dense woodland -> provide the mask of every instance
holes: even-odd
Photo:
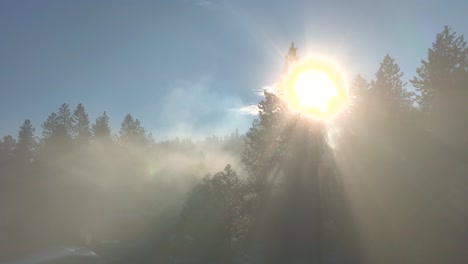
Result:
[[[0,143],[0,228],[3,239],[0,248],[4,260],[41,247],[60,244],[88,246],[102,255],[122,255],[114,261],[152,263],[468,263],[468,117],[468,48],[463,37],[446,26],[437,36],[410,81],[411,90],[396,61],[389,55],[384,56],[372,79],[368,80],[359,75],[351,81],[349,105],[341,115],[325,125],[290,111],[286,104],[273,94],[265,92],[265,97],[259,104],[259,115],[245,136],[235,132],[225,137],[212,137],[199,141],[180,139],[159,142],[143,128],[138,119],[127,114],[118,132],[110,131],[106,112],[91,123],[82,103],[72,109],[65,103],[42,124],[40,137],[28,119],[23,122],[16,137],[5,135]],[[114,251],[103,242],[118,239],[122,245]]]

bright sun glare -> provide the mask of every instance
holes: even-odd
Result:
[[[332,118],[344,108],[347,102],[347,92],[346,79],[343,73],[336,64],[328,60],[321,58],[312,58],[308,57],[293,64],[290,68],[278,87],[280,96],[289,106],[293,111],[301,113],[313,118],[323,120]]]
[[[333,98],[337,96],[337,89],[335,85],[328,75],[325,72],[317,70],[308,70],[299,74],[294,83],[294,93],[298,99],[300,107],[309,108],[314,108],[318,110],[323,113],[327,112],[329,105]]]

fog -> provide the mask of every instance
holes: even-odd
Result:
[[[203,139],[187,138],[155,139],[132,114],[126,115],[117,131],[110,130],[106,111],[92,123],[84,106],[63,104],[43,122],[40,134],[28,119],[24,121],[16,137],[6,135],[0,142],[0,201],[1,261],[16,261],[46,248],[79,247],[95,253],[95,257],[107,263],[422,263],[467,263],[468,177],[468,126],[467,117],[468,50],[465,40],[447,27],[443,27],[411,81],[412,89],[408,88],[398,64],[391,55],[384,55],[371,81],[359,75],[349,80],[349,99],[345,109],[330,119],[314,119],[268,89],[257,106],[258,114],[245,135],[236,130],[221,136],[207,136]],[[295,47],[291,45],[286,59],[298,60]],[[190,116],[188,107],[177,114],[186,118]],[[175,126],[172,133],[180,136],[180,127]],[[176,90],[171,100],[181,96]],[[214,128],[214,132],[228,128]]]
[[[176,138],[164,141],[154,141],[138,124],[138,119],[128,118],[127,127],[123,125],[118,137],[112,137],[109,130],[101,135],[95,123],[94,136],[88,135],[86,139],[81,138],[79,130],[71,129],[66,134],[61,131],[63,117],[67,118],[67,114],[63,114],[68,106],[63,104],[53,123],[51,134],[44,133],[43,139],[25,149],[29,154],[33,154],[29,160],[22,160],[19,146],[25,142],[24,133],[15,148],[15,157],[2,164],[2,228],[7,239],[2,241],[2,255],[4,259],[21,256],[33,251],[60,245],[98,245],[100,241],[144,241],[157,234],[168,229],[177,218],[192,188],[208,174],[213,174],[221,170],[229,163],[238,169],[243,145],[243,137],[236,131],[224,137],[210,136],[202,140],[180,139]]]

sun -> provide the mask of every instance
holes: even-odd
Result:
[[[323,120],[332,118],[343,109],[347,101],[347,92],[346,79],[341,69],[333,62],[324,58],[310,57],[299,61],[292,65],[279,85],[279,95],[290,107],[294,112],[298,112],[306,115],[310,117]]]
[[[300,107],[307,108],[314,108],[318,110],[323,113],[327,112],[329,105],[333,98],[337,96],[337,89],[334,83],[331,79],[325,72],[317,70],[308,70],[299,74],[294,83],[294,92],[298,100]]]

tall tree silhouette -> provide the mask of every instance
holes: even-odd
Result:
[[[36,143],[37,145],[36,139],[34,133],[35,129],[32,125],[30,120],[25,120],[18,133],[18,141],[16,147],[16,156],[18,160],[21,164],[25,165],[30,163],[34,157],[36,149]]]
[[[109,118],[106,113],[105,111],[102,115],[97,118],[95,122],[92,126],[92,129],[93,137],[99,139],[110,140],[111,138],[111,130],[109,126]]]
[[[141,125],[139,120],[138,119],[134,119],[130,114],[127,114],[121,124],[121,127],[119,131],[119,138],[120,142],[124,145],[131,143],[132,144],[143,144],[147,143],[148,137],[147,139],[146,131]]]
[[[17,142],[16,141],[11,135],[7,135],[3,137],[3,138],[1,146],[2,148],[2,152],[5,158],[8,159],[13,159],[15,154],[15,150]]]
[[[466,89],[468,66],[468,48],[463,35],[457,35],[450,27],[445,26],[442,32],[437,34],[435,42],[432,44],[432,48],[428,49],[427,59],[421,61],[422,65],[416,70],[417,74],[411,81],[418,92],[420,92],[419,102],[423,110],[428,110],[438,105],[437,98],[443,94],[451,94],[451,90]]]
[[[73,130],[73,117],[69,108],[69,105],[67,104],[62,104],[58,111],[57,116],[57,123],[65,129],[66,129],[67,134],[70,135]]]
[[[252,126],[246,134],[245,139],[245,147],[242,156],[242,160],[253,183],[259,186],[263,186],[266,182],[267,178],[280,161],[285,142],[286,132],[288,124],[290,112],[285,102],[280,99],[275,95],[265,91],[265,99],[258,104],[259,110],[258,118],[254,120]]]
[[[417,75],[410,81],[421,94],[419,101],[424,114],[424,125],[426,142],[431,148],[431,170],[426,172],[426,176],[430,181],[431,195],[439,198],[440,205],[433,209],[434,214],[443,215],[444,228],[440,228],[440,222],[428,221],[433,230],[443,229],[443,232],[437,232],[438,242],[425,241],[433,256],[434,260],[456,263],[466,262],[468,256],[463,248],[466,238],[460,225],[463,220],[457,212],[464,211],[462,201],[466,201],[466,189],[460,186],[466,186],[466,181],[468,158],[468,122],[466,115],[468,108],[466,101],[468,97],[468,47],[463,35],[459,35],[446,25],[442,32],[438,34],[427,54],[427,58],[421,61],[421,65],[417,70]],[[453,199],[445,199],[449,192]],[[437,219],[432,214],[430,219]]]
[[[229,164],[223,170],[212,176],[208,175],[192,190],[182,211],[180,221],[177,226],[179,252],[190,258],[192,263],[201,263],[209,261],[228,263],[232,261],[234,250],[234,244],[242,233],[239,229],[242,224],[239,222],[240,210],[245,194],[243,184],[236,173]]]
[[[13,163],[15,156],[16,141],[11,135],[7,135],[3,137],[3,140],[0,140],[0,161],[2,166],[0,168],[4,170],[4,172],[8,170],[6,169],[10,169],[10,168]]]
[[[85,110],[84,106],[80,103],[80,105],[79,103],[74,111],[72,118],[73,130],[75,137],[75,138],[78,142],[79,143],[85,143],[89,141],[91,137],[91,133],[89,125],[89,120],[88,115]]]
[[[43,139],[46,141],[57,141],[64,142],[71,139],[71,134],[73,127],[73,121],[71,113],[67,104],[62,104],[57,113],[53,113],[49,115],[46,121],[42,124],[43,132]]]
[[[377,101],[378,106],[385,108],[386,111],[397,113],[408,111],[413,107],[413,101],[414,93],[408,91],[405,87],[407,83],[403,83],[401,79],[403,75],[398,64],[387,54],[382,61],[378,70],[375,75],[375,80],[371,84],[371,92],[375,95],[373,99]]]
[[[363,77],[359,74],[353,79],[353,80],[351,84],[351,92],[350,90],[353,99],[359,101],[360,101],[364,100],[370,88],[370,83]],[[351,103],[355,103],[356,102],[354,101]],[[358,103],[356,103],[356,104],[360,104]]]
[[[370,93],[370,82],[365,79],[362,75],[358,74],[352,81],[350,85],[349,96],[349,103],[346,109],[337,118],[336,123],[344,127],[358,126],[356,122],[359,120],[363,121],[362,118],[358,119],[358,117],[362,117],[368,113],[370,105],[370,99],[369,101]]]
[[[455,149],[462,149],[468,146],[468,121],[465,116],[468,107],[466,103],[468,96],[468,47],[463,35],[458,35],[447,26],[445,26],[443,31],[436,36],[436,40],[428,51],[427,59],[421,61],[422,65],[417,70],[417,75],[411,81],[416,90],[420,92],[419,102],[427,117],[427,123],[428,127],[436,137]]]

